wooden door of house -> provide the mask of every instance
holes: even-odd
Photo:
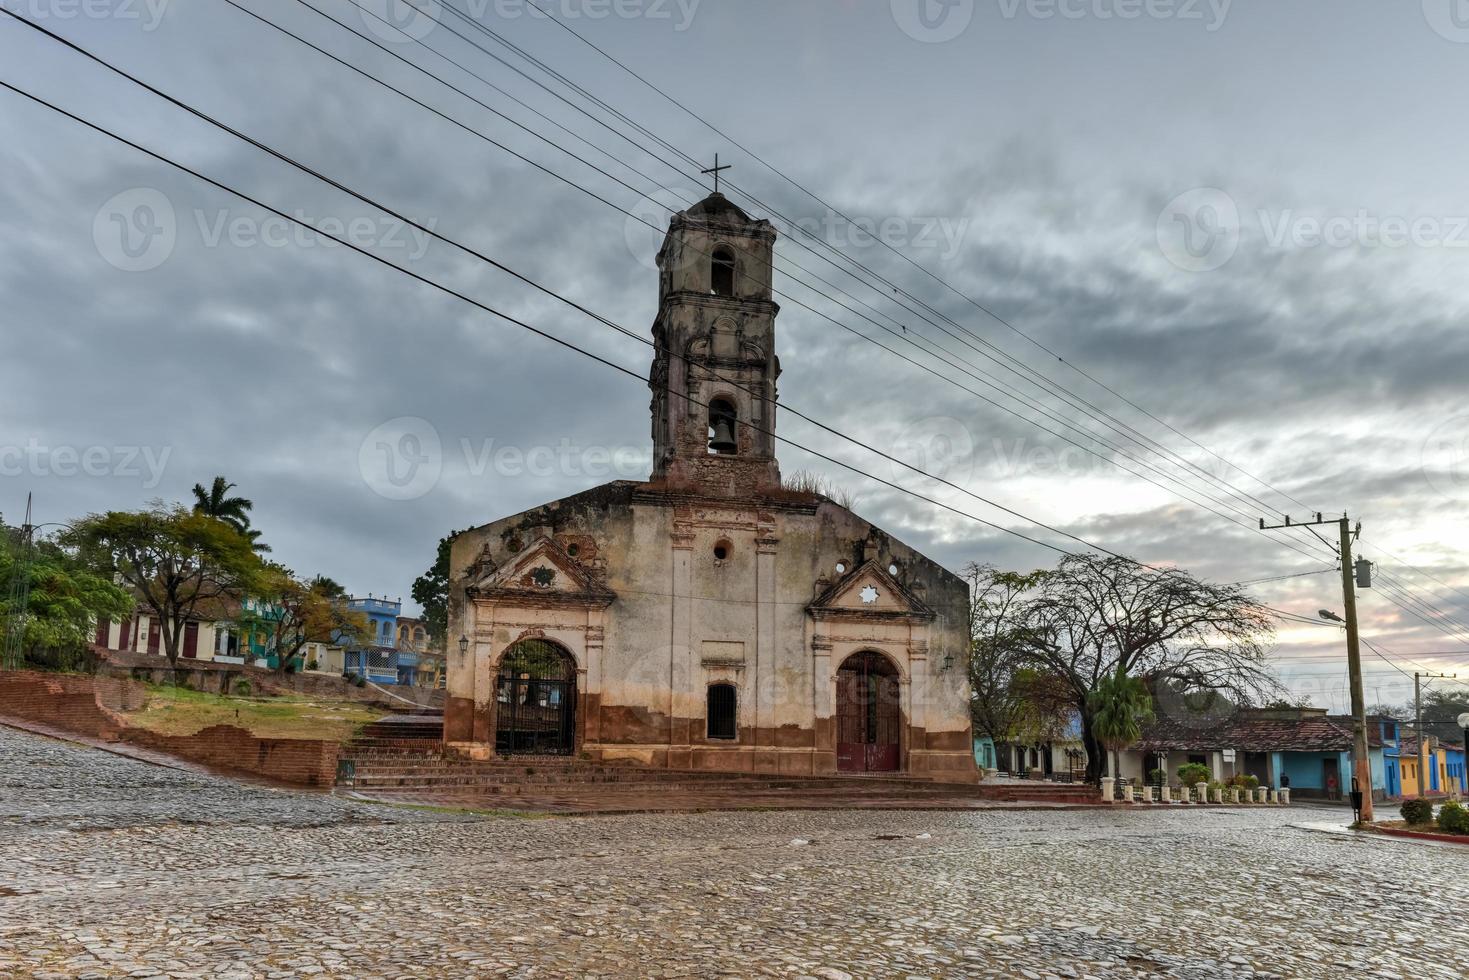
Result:
[[[875,652],[855,654],[844,662],[837,675],[837,766],[839,771],[854,772],[897,771],[900,767],[900,736],[901,714],[899,703],[900,688],[895,669],[888,660]]]
[[[1339,761],[1336,757],[1323,759],[1322,763],[1323,769],[1322,787],[1327,798],[1335,800],[1340,798],[1340,784]]]
[[[150,617],[149,621],[147,643],[147,653],[156,655],[160,652],[161,634],[160,624],[157,618]]]
[[[195,622],[186,622],[185,627],[182,654],[187,659],[197,659],[198,655],[199,631],[199,624]]]

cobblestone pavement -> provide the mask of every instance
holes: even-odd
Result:
[[[1468,974],[1469,852],[1445,846],[1317,833],[1290,824],[1333,817],[1321,810],[869,812],[758,812],[524,819],[424,812],[240,785],[0,729],[0,977],[510,976],[789,977],[1344,977],[1460,978]]]

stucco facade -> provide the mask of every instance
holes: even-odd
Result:
[[[659,767],[799,773],[888,770],[948,778],[974,778],[965,659],[968,596],[963,580],[824,496],[782,488],[774,440],[776,406],[775,305],[769,289],[774,230],[715,195],[675,217],[659,258],[661,276],[651,403],[654,471],[648,483],[616,482],[458,534],[452,546],[445,739],[474,753],[513,752],[528,746]],[[533,738],[511,729],[521,724],[540,728]],[[545,664],[564,657],[565,672]]]

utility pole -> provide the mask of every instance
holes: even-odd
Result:
[[[1417,739],[1417,744],[1419,799],[1426,798],[1428,790],[1428,763],[1427,746],[1422,724],[1421,683],[1422,678],[1437,679],[1451,679],[1456,675],[1448,674],[1424,674],[1414,672],[1415,696],[1415,728]]]
[[[1373,820],[1372,784],[1355,594],[1356,585],[1370,586],[1370,563],[1363,560],[1359,569],[1351,558],[1351,543],[1360,532],[1360,522],[1354,529],[1347,515],[1334,519],[1325,519],[1317,512],[1312,521],[1293,523],[1287,515],[1284,524],[1267,527],[1263,517],[1260,521],[1260,530],[1272,530],[1292,527],[1311,527],[1334,523],[1339,525],[1339,557],[1341,565],[1344,611],[1353,731],[1353,780],[1356,790],[1361,792],[1360,820],[1367,823]]]

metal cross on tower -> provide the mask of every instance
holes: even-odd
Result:
[[[712,174],[714,179],[714,192],[719,193],[719,176],[721,172],[732,168],[733,165],[719,165],[719,155],[716,153],[713,167],[700,172],[704,174]]]

